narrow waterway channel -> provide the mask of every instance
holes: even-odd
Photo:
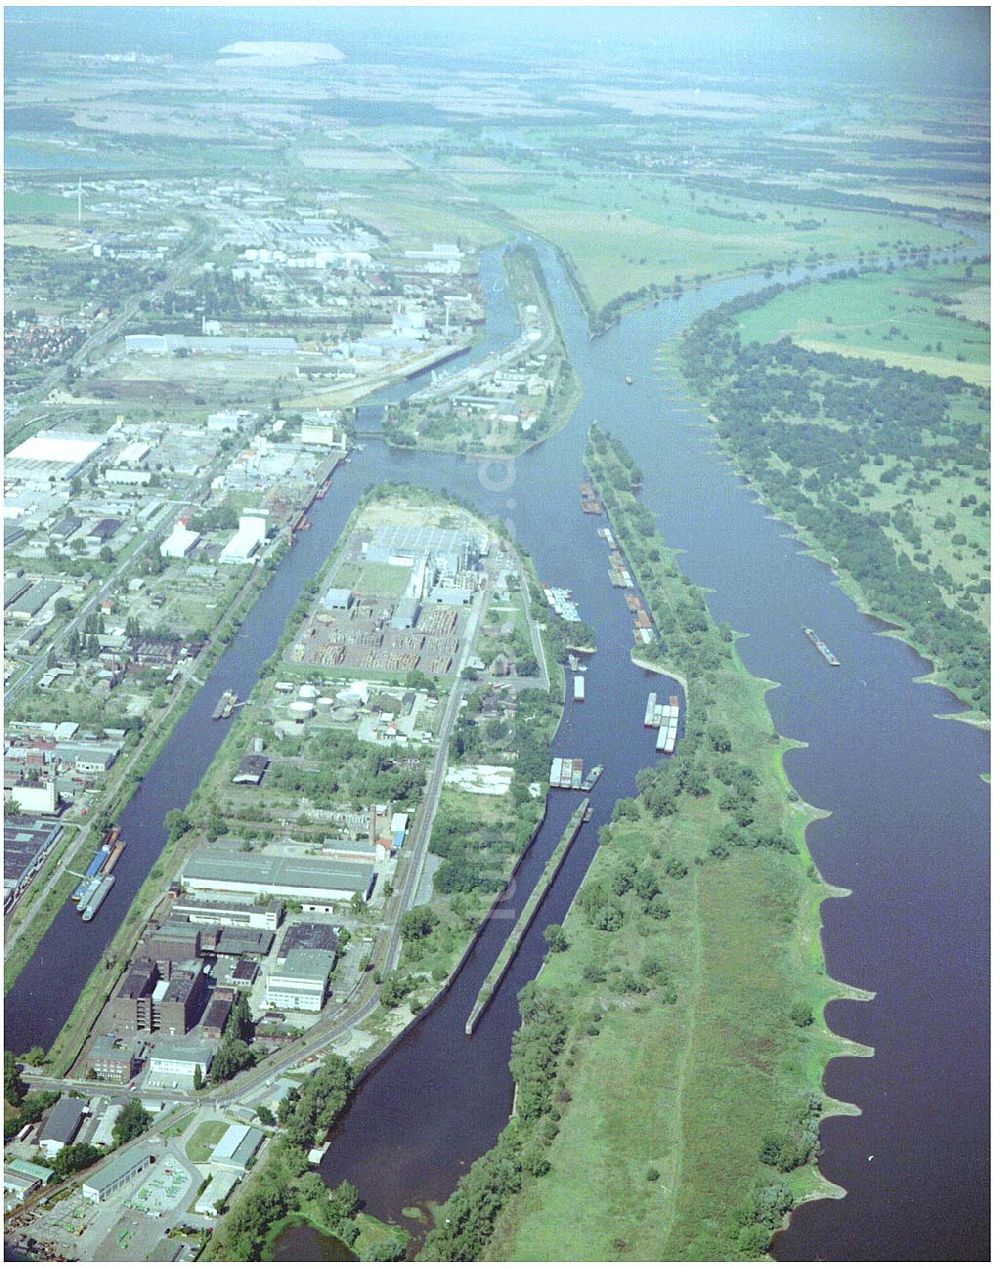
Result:
[[[876,1047],[875,1058],[831,1063],[825,1082],[830,1093],[861,1106],[864,1116],[824,1123],[822,1169],[849,1197],[802,1208],[776,1246],[789,1259],[978,1259],[987,1255],[988,885],[988,740],[981,732],[934,717],[958,709],[948,692],[911,682],[927,665],[896,639],[879,638],[882,624],[864,616],[733,474],[677,382],[655,371],[658,349],[705,309],[767,282],[762,277],[729,282],[630,315],[594,341],[554,252],[537,242],[566,346],[584,388],[583,401],[562,433],[513,462],[396,452],[373,440],[336,474],[329,497],[310,512],[314,528],[291,549],[121,819],[129,843],[112,896],[89,927],[64,908],[7,999],[8,1048],[50,1043],[162,844],[164,811],[185,803],[228,728],[208,717],[224,686],[247,695],[304,583],[315,574],[369,482],[391,478],[449,490],[506,519],[549,583],[571,587],[598,640],[583,705],[569,705],[554,750],[608,768],[593,793],[594,819],[579,836],[478,1029],[467,1038],[462,1026],[480,985],[577,800],[571,794],[553,793],[544,825],[521,865],[505,919],[489,921],[448,994],[365,1076],[335,1134],[323,1166],[328,1182],[350,1177],[375,1215],[400,1221],[403,1208],[443,1200],[472,1161],[493,1143],[510,1113],[512,1090],[507,1064],[519,988],[536,975],[545,954],[541,931],[566,913],[617,798],[635,793],[635,772],[655,760],[652,735],[640,725],[649,678],[630,663],[631,631],[627,610],[606,579],[606,553],[593,519],[580,515],[577,488],[586,429],[593,420],[623,437],[645,473],[643,496],[690,578],[706,587],[713,616],[748,634],[739,649],[750,670],[782,684],[768,698],[778,731],[809,743],[786,758],[790,778],[806,800],[834,813],[809,829],[810,848],[825,879],[854,893],[823,905],[824,941],[831,975],[878,992],[872,1004],[837,1004],[828,1011],[834,1029]],[[841,658],[841,669],[829,669],[801,635],[802,624],[813,626]],[[323,1246],[297,1230],[296,1250],[323,1260]]]

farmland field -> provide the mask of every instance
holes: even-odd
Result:
[[[988,322],[989,265],[977,265],[970,268],[950,266],[900,270],[891,274],[874,273],[787,292],[763,306],[741,315],[739,326],[742,342],[767,343],[787,337],[808,350],[884,360],[886,364],[944,376],[957,375],[981,386],[989,383],[990,335],[988,326],[975,325],[976,321]]]
[[[498,179],[467,175],[463,183],[563,249],[571,258],[593,307],[598,310],[624,293],[649,285],[689,284],[696,278],[767,267],[782,269],[791,257],[803,261],[812,255],[848,258],[894,245],[943,247],[957,239],[955,231],[896,215],[796,205],[794,188],[783,202],[746,199],[642,177],[580,175],[567,179],[534,174]]]

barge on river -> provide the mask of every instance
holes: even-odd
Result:
[[[217,703],[212,715],[213,720],[228,719],[233,713],[238,701],[237,694],[228,688],[222,695]]]
[[[83,907],[81,914],[83,922],[89,922],[95,916],[115,883],[115,877],[110,874],[101,878],[96,888]]]
[[[835,667],[840,665],[840,662],[830,649],[815,633],[811,628],[804,626],[802,628],[805,635],[821,654],[829,665]]]

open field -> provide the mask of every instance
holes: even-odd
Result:
[[[742,199],[644,177],[602,176],[559,177],[536,174],[482,181],[482,195],[561,247],[572,259],[594,308],[598,310],[622,294],[649,285],[671,286],[678,280],[687,285],[697,276],[725,274],[765,266],[783,267],[789,257],[803,260],[812,254],[847,258],[898,242],[916,246],[942,247],[956,240],[956,232],[899,216],[796,205],[794,188],[783,202]],[[481,178],[468,174],[464,183],[476,189]]]
[[[207,1163],[214,1148],[222,1138],[229,1126],[224,1120],[209,1120],[199,1125],[186,1144],[185,1150],[190,1160],[195,1163]]]
[[[739,328],[742,341],[766,343],[787,337],[808,350],[884,360],[886,364],[943,376],[956,375],[983,386],[989,383],[990,331],[972,323],[989,320],[989,265],[974,266],[966,278],[964,266],[949,265],[866,275],[788,291],[760,307],[740,315]]]

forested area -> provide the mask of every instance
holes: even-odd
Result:
[[[741,342],[737,315],[767,302],[786,288],[778,286],[729,302],[696,320],[681,343],[681,368],[694,389],[706,399],[719,436],[769,504],[789,517],[859,585],[876,613],[900,624],[914,645],[933,660],[942,679],[970,706],[989,713],[989,634],[978,614],[982,596],[989,592],[987,547],[958,532],[949,540],[969,572],[958,578],[931,555],[927,529],[946,531],[957,524],[939,491],[943,478],[958,478],[966,489],[960,508],[986,520],[989,515],[989,394],[959,378],[939,378],[866,359],[808,351],[786,338],[767,345]],[[922,530],[917,514],[937,495],[943,513]],[[874,504],[885,501],[886,485],[894,496],[889,506]]]

